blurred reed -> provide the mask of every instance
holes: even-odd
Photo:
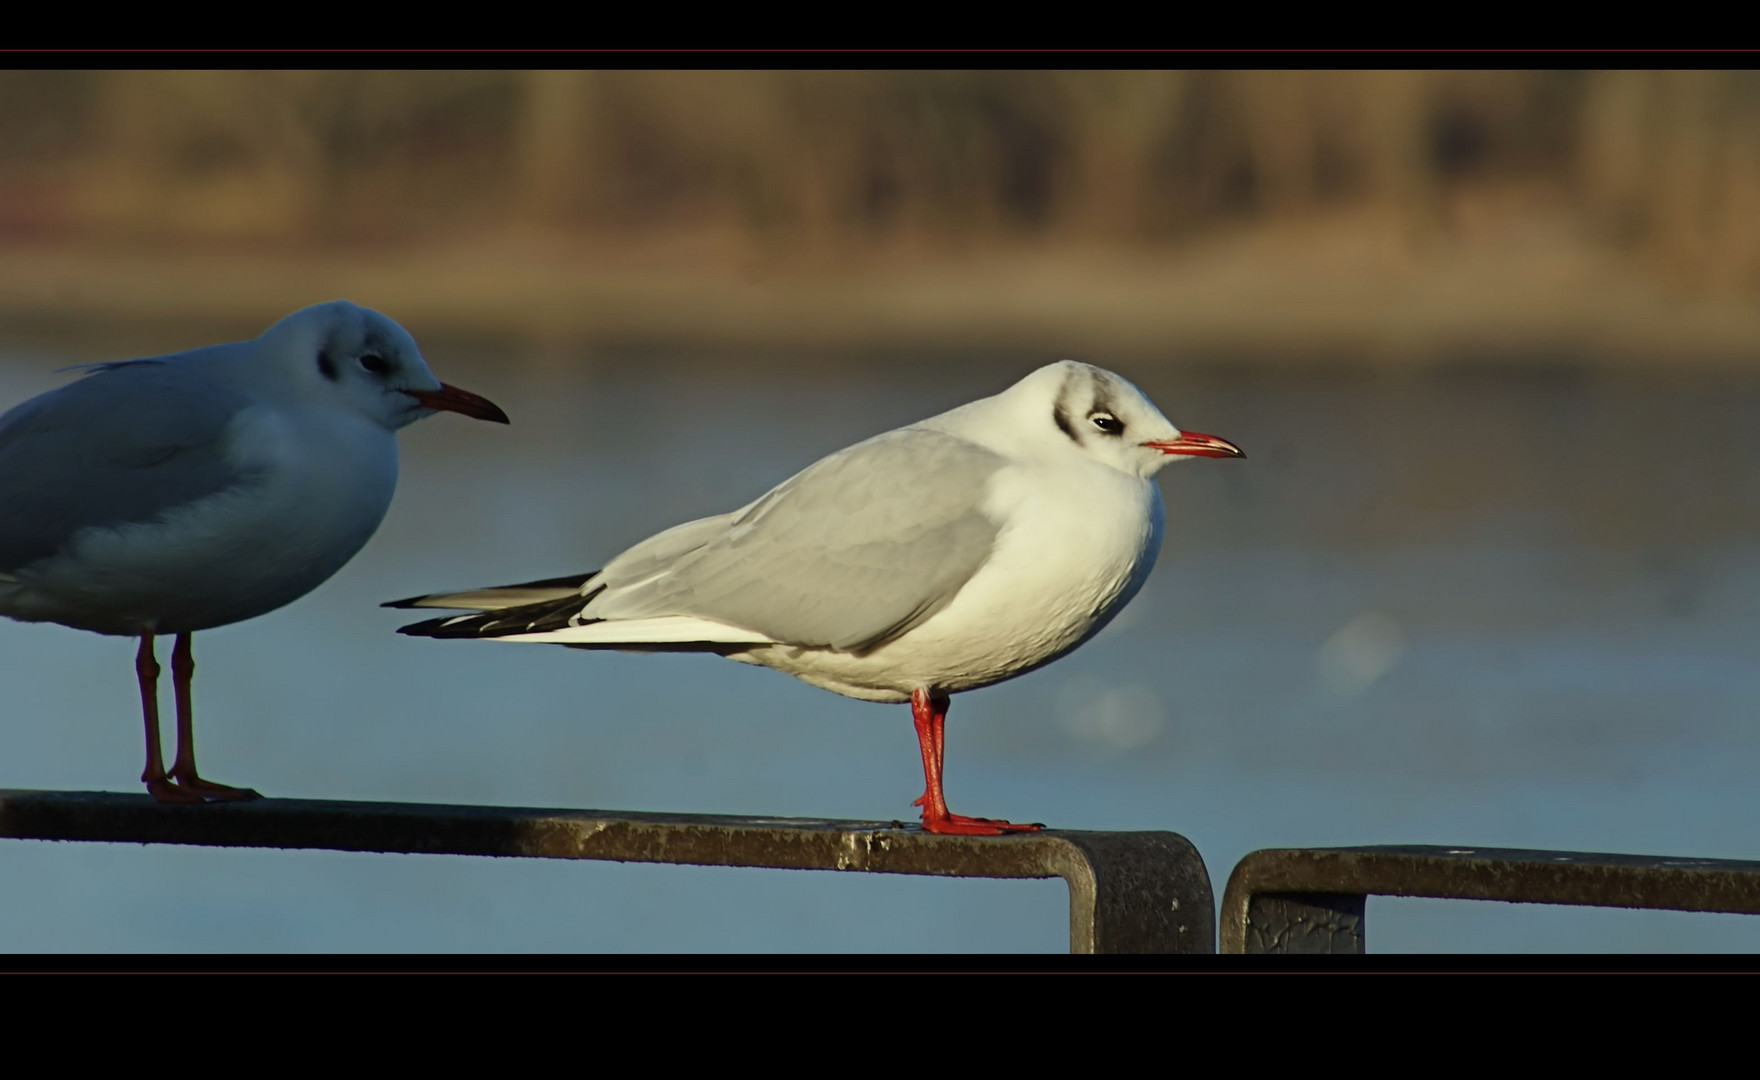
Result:
[[[163,244],[386,245],[496,234],[563,238],[700,238],[789,257],[850,259],[890,251],[948,252],[1002,243],[1172,245],[1209,230],[1351,206],[1387,209],[1415,239],[1460,227],[1450,207],[1471,190],[1512,190],[1568,213],[1586,232],[1691,280],[1744,287],[1760,284],[1760,76],[1752,72],[1352,71],[528,71],[0,71],[0,240],[67,240]]]

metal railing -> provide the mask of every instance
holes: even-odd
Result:
[[[0,791],[0,838],[596,860],[987,878],[1064,878],[1070,894],[1070,948],[1073,953],[1211,953],[1215,949],[1213,892],[1203,860],[1188,840],[1172,832],[1096,832],[1056,830],[996,837],[935,836],[897,823],[287,799],[190,806],[159,804],[146,795],[76,792]]]
[[[1366,903],[1368,896],[1414,897],[1688,911],[1760,914],[1760,862],[1534,850],[1425,846],[1380,846],[1324,849],[1270,849],[1253,852],[1237,863],[1226,886],[1220,918],[1220,946],[1223,953],[1363,953],[1366,949]]]
[[[1760,914],[1760,862],[1488,848],[1405,846],[1260,850],[1243,857],[1230,875],[1217,924],[1210,879],[1200,854],[1186,838],[1173,832],[1098,832],[1057,830],[993,837],[939,836],[896,822],[879,822],[287,799],[193,806],[161,804],[144,795],[85,792],[0,791],[0,838],[616,861],[982,878],[1064,878],[1069,888],[1071,953],[1212,953],[1361,953],[1366,951],[1366,903],[1372,895],[1731,913]]]

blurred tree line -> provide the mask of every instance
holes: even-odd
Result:
[[[1185,71],[683,71],[13,71],[0,73],[0,240],[378,245],[511,232],[601,239],[714,232],[769,249],[845,253],[894,244],[934,250],[1008,241],[1164,244],[1233,224],[1364,203],[1388,208],[1418,234],[1448,228],[1449,199],[1475,186],[1524,185],[1595,234],[1681,271],[1745,285],[1760,282],[1760,77],[1751,72]]]

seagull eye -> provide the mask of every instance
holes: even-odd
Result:
[[[383,375],[390,371],[391,365],[384,357],[369,353],[360,357],[358,362],[363,369],[374,375]]]
[[[1091,423],[1102,432],[1111,435],[1116,435],[1123,432],[1125,424],[1109,413],[1097,413],[1090,417]]]

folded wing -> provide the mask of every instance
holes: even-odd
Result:
[[[987,483],[1004,464],[1000,456],[951,435],[908,427],[876,437],[815,463],[738,512],[686,523],[635,546],[576,587],[576,594],[405,627],[403,632],[433,636],[497,636],[591,647],[627,647],[644,643],[678,646],[767,642],[860,651],[891,641],[941,610],[987,560],[999,528],[982,510]],[[496,589],[403,601],[403,606],[476,606],[493,599]]]
[[[252,403],[248,397],[159,360],[102,365],[95,373],[24,403],[0,417],[0,572],[16,570],[59,551],[82,529],[152,522],[168,511],[224,490],[246,479],[226,455],[226,431],[234,416]]]

